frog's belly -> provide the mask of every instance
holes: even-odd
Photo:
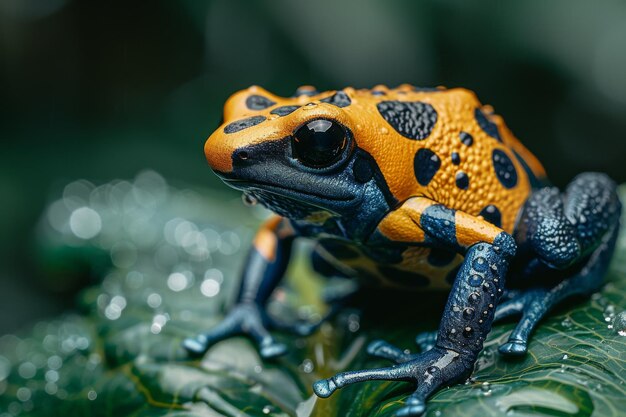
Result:
[[[341,241],[327,240],[320,242],[316,249],[319,255],[345,275],[353,277],[367,285],[391,287],[414,290],[427,289],[439,289],[446,290],[450,288],[463,259],[461,255],[439,249],[433,249],[426,247],[379,248],[373,249],[365,248]]]

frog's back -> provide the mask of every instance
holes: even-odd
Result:
[[[369,90],[344,89],[352,99],[352,104],[343,109],[356,121],[354,135],[359,146],[371,154],[377,162],[392,194],[401,202],[413,196],[425,196],[449,207],[475,215],[482,215],[508,231],[512,231],[519,210],[531,191],[534,182],[542,182],[546,172],[536,158],[516,139],[500,117],[494,114],[490,107],[481,105],[473,92],[465,89],[420,89],[404,85],[394,89],[379,86]]]

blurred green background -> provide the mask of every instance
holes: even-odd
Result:
[[[483,102],[493,105],[520,139],[542,160],[555,184],[563,185],[578,172],[601,169],[622,183],[626,178],[626,3],[622,0],[578,0],[505,2],[453,0],[405,1],[342,0],[306,1],[274,0],[158,1],[0,0],[0,202],[0,335],[71,306],[75,289],[60,292],[43,277],[35,259],[35,226],[47,202],[61,193],[66,182],[81,178],[101,182],[116,178],[131,178],[143,168],[152,168],[171,180],[224,190],[205,164],[202,144],[220,120],[222,103],[232,92],[255,83],[282,95],[291,95],[298,85],[312,84],[321,89],[400,84],[462,86],[475,90]]]

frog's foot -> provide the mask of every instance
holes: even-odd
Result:
[[[508,341],[499,348],[500,353],[509,356],[521,356],[526,354],[529,338],[533,330],[550,309],[568,297],[589,294],[594,291],[601,285],[614,249],[621,210],[621,205],[617,196],[615,183],[604,174],[592,173],[585,173],[576,177],[568,186],[565,192],[561,193],[555,188],[547,187],[534,191],[526,203],[521,222],[527,226],[522,237],[536,257],[537,264],[546,270],[577,271],[573,276],[566,278],[554,287],[529,290],[503,303],[499,306],[495,316],[495,320],[514,315],[522,315],[520,320],[511,334]]]
[[[275,317],[267,317],[271,327],[275,329],[288,332],[293,333],[299,336],[309,336],[320,328],[322,324],[336,317],[343,309],[345,305],[349,302],[351,298],[356,292],[356,291],[343,292],[341,294],[335,293],[332,295],[337,297],[330,300],[328,310],[321,318],[316,321],[312,322],[304,320],[299,320],[295,322],[287,322]]]
[[[318,396],[324,398],[328,397],[336,390],[354,383],[375,380],[402,381],[413,382],[417,384],[417,388],[407,399],[404,406],[395,415],[400,416],[420,416],[426,411],[426,399],[441,386],[451,384],[468,376],[471,372],[473,365],[473,360],[465,360],[464,355],[453,350],[437,347],[417,355],[409,355],[397,348],[385,342],[375,341],[368,346],[368,351],[382,357],[402,362],[390,367],[356,371],[342,372],[330,378],[321,380],[314,384],[313,389]]]
[[[605,236],[602,242],[589,258],[585,266],[575,275],[563,281],[550,290],[542,289],[534,289],[523,292],[517,297],[504,302],[497,307],[494,320],[496,320],[515,315],[521,315],[521,319],[511,333],[507,342],[499,346],[499,351],[502,355],[514,357],[527,354],[529,339],[533,330],[548,311],[563,300],[573,295],[589,293],[595,290],[601,282],[607,268],[614,247],[617,234],[617,227],[615,230]]]
[[[188,351],[191,356],[199,356],[205,353],[210,346],[220,341],[236,335],[243,334],[248,336],[256,342],[258,346],[260,355],[264,358],[271,358],[279,356],[287,352],[285,344],[277,343],[263,325],[265,314],[257,304],[251,303],[243,303],[235,306],[223,320],[216,326],[208,331],[199,334],[194,337],[188,338],[183,341],[184,348]]]

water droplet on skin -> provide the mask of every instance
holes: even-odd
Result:
[[[242,199],[243,203],[247,206],[254,206],[258,203],[258,199],[252,195],[248,193],[244,192],[242,195]]]
[[[473,332],[473,330],[470,326],[464,328],[463,333],[464,337],[468,338],[472,336]]]

